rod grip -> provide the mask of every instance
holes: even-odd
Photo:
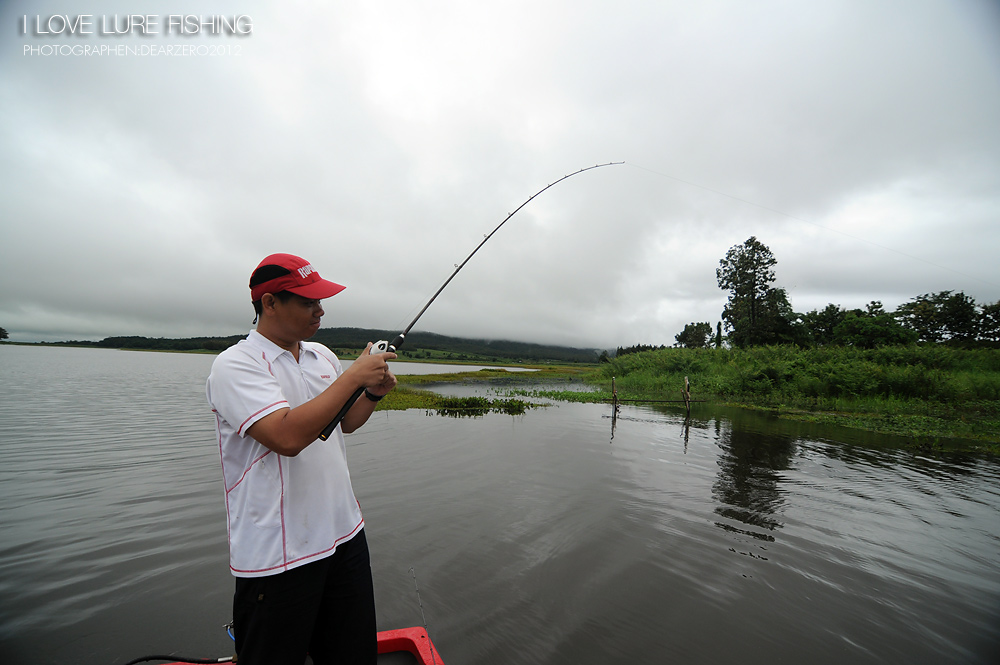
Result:
[[[319,435],[320,440],[326,441],[343,419],[351,408],[364,392],[365,387],[357,389],[334,418]]]
[[[365,387],[357,389],[334,418],[319,435],[320,440],[326,441],[351,408],[361,396],[364,393]],[[398,348],[402,346],[405,340],[405,333],[400,333],[390,344],[388,348],[391,352],[395,352]]]

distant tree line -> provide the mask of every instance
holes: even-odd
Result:
[[[663,348],[667,348],[663,345],[659,346],[638,344],[640,345],[636,345],[627,347],[618,347],[614,356],[619,357],[625,355],[647,351],[663,349]]]
[[[407,336],[400,359],[435,357],[427,351],[439,352],[456,359],[484,361],[592,363],[598,359],[598,350],[519,342],[458,338],[424,332],[413,332]],[[73,341],[49,343],[56,345],[86,346],[104,348],[168,351],[221,351],[244,339],[245,334],[224,337],[156,338],[140,336],[114,336],[95,341]],[[398,333],[393,331],[342,327],[321,329],[311,339],[326,345],[343,356],[365,348],[368,342],[383,339],[392,340]]]
[[[919,342],[971,347],[975,346],[992,347],[1000,346],[1000,302],[980,305],[963,292],[943,291],[916,296],[893,311],[887,312],[880,301],[869,302],[864,309],[847,309],[832,303],[821,309],[799,314],[793,311],[785,289],[774,286],[776,260],[769,249],[753,236],[744,242],[729,249],[716,271],[718,286],[730,294],[713,337],[711,324],[707,322],[689,323],[675,338],[677,347],[700,348],[726,343],[739,348],[773,344],[793,344],[804,347],[829,345],[873,348]]]
[[[245,334],[225,337],[166,338],[153,338],[141,336],[116,336],[104,338],[98,341],[73,341],[53,343],[58,345],[89,346],[102,348],[152,350],[161,351],[221,351],[238,342]]]

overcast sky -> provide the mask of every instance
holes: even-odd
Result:
[[[754,235],[774,252],[777,280],[799,313],[834,303],[852,309],[880,299],[889,310],[921,293],[962,290],[981,304],[1000,300],[1000,7],[994,0],[647,1],[473,2],[259,2],[255,0],[5,1],[0,6],[0,325],[19,341],[94,339],[123,334],[175,337],[242,334],[251,328],[248,275],[266,254],[286,251],[306,257],[323,276],[349,287],[325,303],[324,325],[402,329],[474,246],[513,210],[542,187],[580,168],[615,161],[627,163],[584,172],[554,186],[522,209],[476,254],[414,328],[444,334],[607,348],[637,344],[670,344],[687,322],[718,322],[727,295],[717,287],[715,270],[728,249]],[[167,35],[168,15],[248,15],[251,35]],[[158,17],[154,34],[101,35],[101,19],[138,11]],[[92,34],[53,34],[52,14],[93,15]],[[83,48],[134,47],[123,55],[77,55]],[[147,51],[186,46],[194,55],[142,55]]]

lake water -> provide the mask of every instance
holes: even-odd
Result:
[[[506,367],[490,365],[462,365],[438,363],[410,362],[392,360],[389,364],[394,374],[399,375],[423,375],[443,373],[468,372],[477,372],[484,369],[495,370],[500,370],[513,373],[538,371],[534,369],[518,367]],[[341,359],[344,367],[349,367],[353,360]]]
[[[422,624],[414,573],[428,628],[447,664],[614,663],[935,663],[1000,663],[1000,462],[986,457],[920,455],[897,448],[894,441],[844,430],[785,423],[760,415],[696,404],[689,424],[678,411],[625,406],[614,423],[606,405],[558,404],[514,417],[445,418],[422,410],[380,413],[347,441],[354,485],[365,515],[372,552],[380,630]],[[230,618],[233,581],[228,571],[223,490],[211,414],[204,400],[204,384],[213,356],[0,345],[0,664],[114,664],[153,652],[213,658],[232,654],[223,626]]]

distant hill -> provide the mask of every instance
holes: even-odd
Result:
[[[442,355],[480,357],[526,362],[535,361],[539,362],[550,361],[578,363],[591,363],[597,361],[600,351],[596,349],[588,349],[499,340],[472,339],[451,337],[428,332],[412,332],[407,335],[401,354],[410,357],[438,357]],[[363,349],[368,341],[393,340],[399,331],[353,328],[330,328],[319,330],[312,340],[322,343],[331,348],[354,349]]]
[[[440,360],[480,360],[524,362],[592,363],[598,360],[600,350],[497,340],[473,339],[451,337],[428,332],[410,332],[400,354],[401,358]],[[93,346],[104,348],[218,352],[238,342],[245,334],[225,337],[168,338],[153,338],[138,336],[118,336],[105,338],[99,341],[75,341],[52,343],[60,345]],[[339,354],[348,355],[364,348],[369,341],[392,340],[399,331],[355,328],[327,328],[319,330],[312,339],[329,347]]]

